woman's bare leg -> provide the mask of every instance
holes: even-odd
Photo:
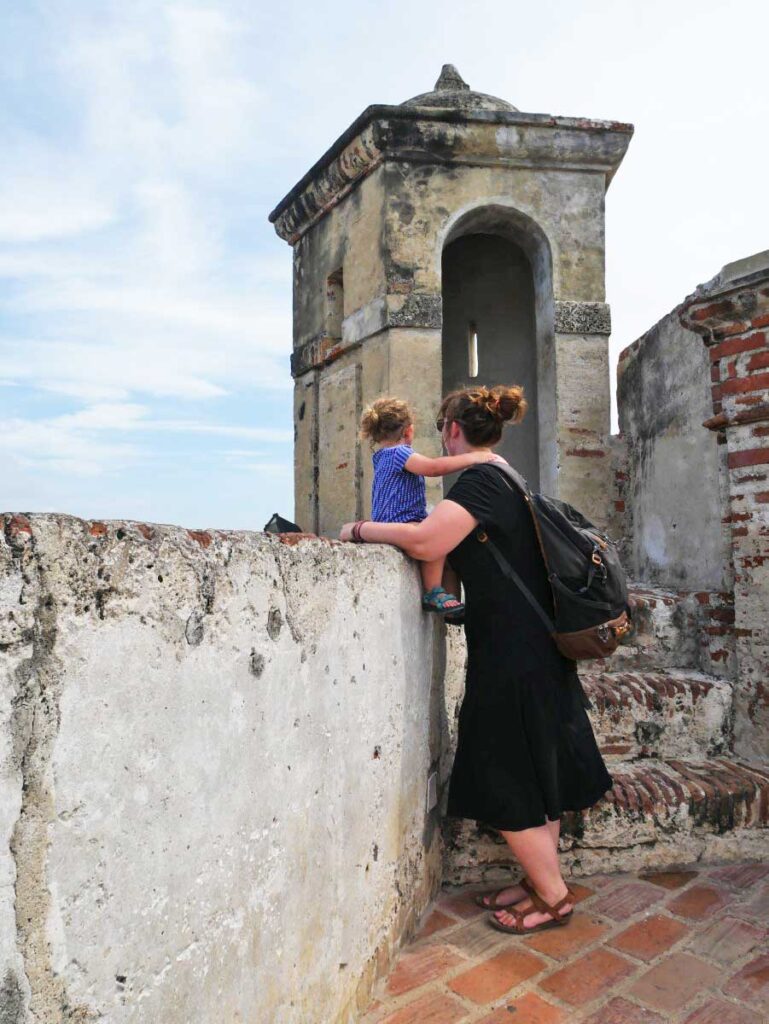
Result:
[[[560,872],[557,841],[560,825],[560,821],[548,821],[545,825],[523,830],[501,833],[536,891],[547,904],[553,905],[567,895],[567,887]],[[525,914],[524,927],[532,927],[551,920],[550,915],[532,909],[530,913],[524,913],[531,902],[526,900],[517,909]],[[495,913],[501,923],[512,924],[514,920],[510,913],[502,910]],[[574,907],[568,902],[560,909],[560,913],[566,913]]]
[[[499,901],[508,905],[513,906],[523,901],[529,902],[527,892],[518,884],[501,890],[497,897]],[[551,820],[547,819],[546,826],[550,834],[554,849],[557,855],[560,830],[560,819]],[[506,837],[512,833],[508,833],[502,832],[501,834]],[[536,883],[531,879],[533,885],[536,889]],[[527,874],[524,868],[524,873]]]

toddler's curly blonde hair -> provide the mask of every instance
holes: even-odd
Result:
[[[381,397],[368,406],[362,416],[360,426],[360,436],[362,440],[367,440],[372,444],[388,441],[397,440],[409,426],[413,424],[413,417],[410,409],[406,402],[393,397]]]

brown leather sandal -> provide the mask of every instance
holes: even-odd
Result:
[[[514,905],[517,900],[506,903],[499,903],[498,898],[505,889],[511,888],[515,885],[520,885],[529,896],[534,892],[534,888],[526,876],[523,876],[520,881],[510,886],[506,886],[502,889],[479,894],[475,896],[474,900],[477,905],[485,910],[492,911],[507,909]],[[492,902],[485,902],[486,897],[490,897]]]
[[[576,900],[574,893],[567,887],[567,894],[553,906],[546,903],[533,888],[529,896],[534,907],[524,912],[513,909],[502,908],[514,918],[514,924],[507,925],[498,920],[492,913],[488,921],[495,929],[508,934],[528,935],[557,926],[566,926],[573,915],[573,909],[563,914],[559,912],[561,907],[568,903],[574,904]],[[552,920],[527,928],[524,924],[525,917],[535,910],[549,914]]]

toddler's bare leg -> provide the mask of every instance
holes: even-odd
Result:
[[[434,588],[442,585],[445,578],[445,574],[444,567],[445,559],[442,558],[437,560],[429,562],[421,562],[420,567],[424,592],[427,593]],[[456,608],[460,604],[455,591],[445,587],[448,592],[454,595],[455,600],[446,602],[443,608],[447,611]]]
[[[426,592],[442,584],[444,558],[429,562],[421,562],[420,566],[423,588]]]

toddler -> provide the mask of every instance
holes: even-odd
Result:
[[[427,515],[424,476],[442,476],[468,468],[472,464],[493,459],[492,453],[468,453],[464,455],[430,458],[414,452],[412,445],[414,434],[413,418],[407,404],[398,398],[384,397],[375,401],[363,414],[360,427],[360,437],[379,447],[373,452],[372,520],[376,522],[405,523],[422,521]],[[460,622],[464,607],[453,593],[447,592],[443,585],[445,559],[420,563],[424,591],[421,605],[427,611],[450,615]]]

